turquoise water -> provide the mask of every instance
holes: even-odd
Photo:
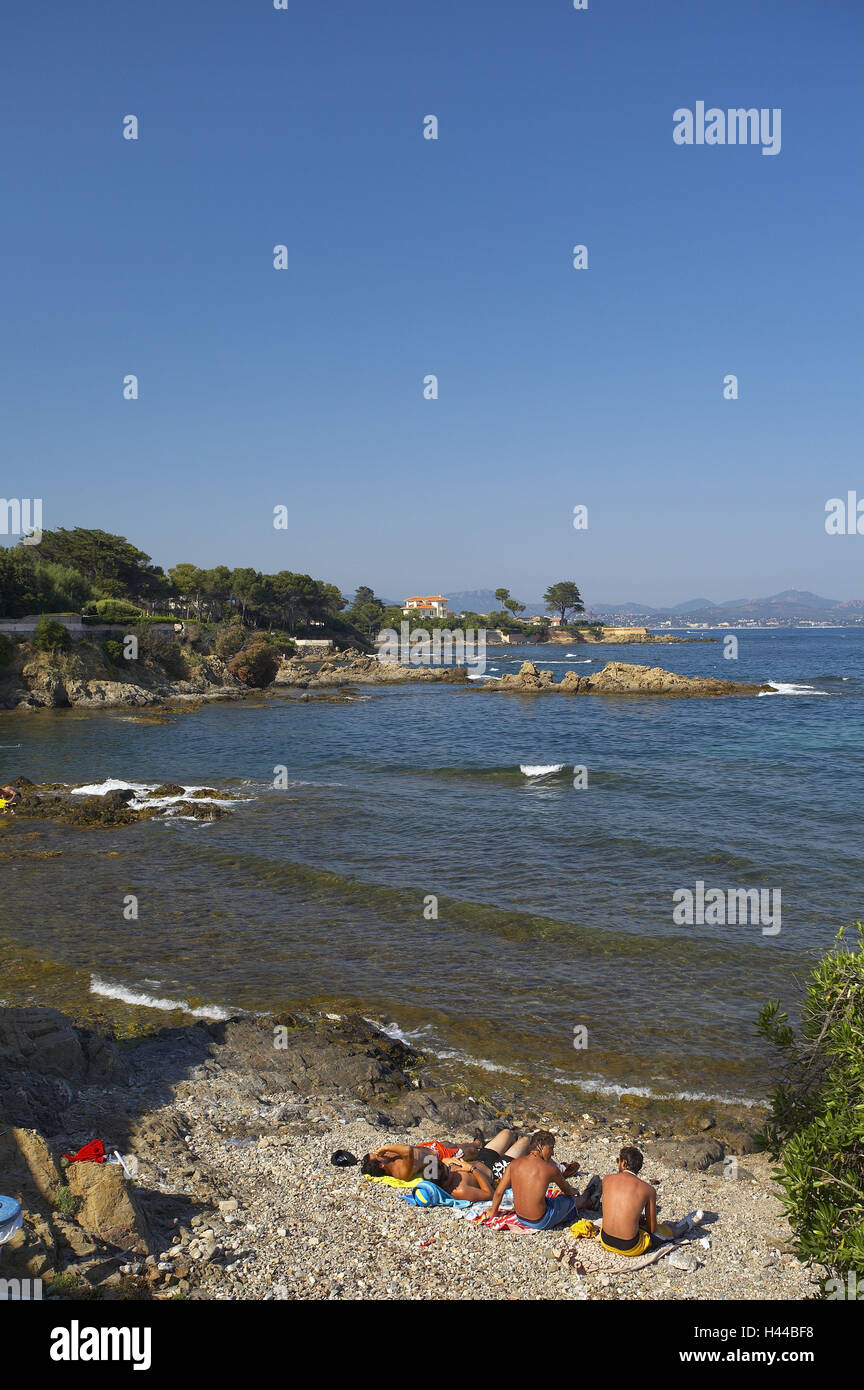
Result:
[[[352,704],[305,704],[282,695],[248,705],[210,705],[157,725],[137,723],[128,711],[99,714],[70,711],[0,715],[0,743],[24,746],[1,752],[3,772],[74,785],[166,781],[233,789],[244,798],[223,822],[158,821],[104,833],[46,826],[39,845],[64,850],[58,858],[21,861],[0,888],[6,934],[51,959],[94,974],[97,990],[136,991],[153,999],[198,997],[223,1008],[262,1009],[311,1002],[355,1007],[418,1038],[457,1070],[464,1056],[519,1074],[614,1088],[761,1098],[774,1078],[753,1026],[760,1002],[773,995],[794,1004],[813,950],[829,945],[838,927],[862,915],[860,831],[864,809],[864,633],[848,630],[739,634],[739,660],[724,661],[722,642],[684,646],[489,648],[488,673],[501,674],[529,658],[556,671],[588,673],[612,658],[743,680],[783,682],[805,693],[730,699],[523,696],[456,687],[360,688]],[[675,926],[672,894],[701,880],[710,888],[774,888],[782,892],[782,930],[766,937],[757,925]],[[562,770],[528,778],[519,765],[558,765]],[[139,898],[138,921],[122,918],[127,894]],[[290,785],[274,790],[274,768],[285,765]],[[572,768],[587,768],[587,787],[574,788]],[[587,1028],[587,1049],[572,1046],[577,1025]]]

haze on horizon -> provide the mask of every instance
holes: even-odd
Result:
[[[4,494],[44,499],[44,526],[93,526],[124,534],[166,568],[179,562],[307,571],[352,592],[361,583],[390,598],[505,586],[524,602],[563,577],[579,583],[586,603],[640,602],[659,609],[705,594],[716,602],[800,589],[843,600],[860,596],[864,536],[825,534],[825,501],[864,486],[860,449],[861,13],[841,0],[791,8],[779,0],[712,7],[624,0],[615,6],[444,0],[431,11],[392,0],[288,9],[213,0],[127,11],[93,0],[86,13],[19,8],[6,19],[9,70],[0,100],[7,133],[6,336]],[[672,112],[697,103],[783,109],[782,152],[765,159],[757,147],[676,147]],[[139,116],[139,140],[121,138],[126,113]],[[573,245],[588,245],[589,269],[573,270]],[[725,374],[738,375],[739,400],[723,400]],[[573,530],[574,505],[589,507],[588,530]],[[273,507],[288,506],[288,530],[273,530]],[[126,374],[138,375],[139,399],[123,400]],[[439,140],[422,138],[427,113],[439,118]],[[288,269],[273,270],[274,245],[288,246]],[[423,399],[427,374],[439,377],[439,399]]]

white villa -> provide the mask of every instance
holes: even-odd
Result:
[[[413,596],[407,599],[402,608],[403,616],[416,616],[434,618],[443,618],[449,613],[446,596],[438,595],[432,596]]]

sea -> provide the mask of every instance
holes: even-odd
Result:
[[[178,1003],[205,1019],[310,1008],[358,1012],[423,1049],[446,1079],[510,1092],[677,1098],[759,1105],[778,1081],[778,1062],[755,1027],[761,1005],[775,999],[795,1019],[808,972],[842,927],[862,918],[862,825],[864,821],[864,630],[739,630],[737,660],[724,657],[724,638],[678,645],[489,647],[484,681],[355,688],[348,702],[301,701],[292,691],[176,712],[63,710],[0,713],[2,780],[17,775],[90,793],[131,786],[141,796],[164,781],[232,793],[227,818],[207,823],[175,815],[106,831],[3,819],[0,835],[0,943],[16,972],[0,972],[0,1000],[63,1004],[67,995],[121,1001],[155,1023]],[[527,659],[556,674],[597,672],[608,659],[654,665],[685,673],[776,684],[777,693],[744,699],[525,695],[496,690],[497,679]],[[763,922],[676,921],[675,903],[701,883],[704,892],[754,888],[780,894],[779,930],[765,931]]]

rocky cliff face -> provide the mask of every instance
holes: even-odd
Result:
[[[81,644],[70,653],[53,655],[26,648],[17,668],[6,672],[0,680],[0,708],[11,709],[79,707],[105,708],[115,706],[152,706],[179,699],[241,699],[249,690],[230,671],[224,661],[212,654],[198,661],[189,679],[173,681],[156,669],[143,663],[131,664],[123,680],[100,659],[97,649]]]
[[[570,694],[657,695],[684,697],[739,695],[753,695],[773,690],[772,686],[725,681],[707,677],[686,677],[660,668],[614,662],[607,663],[601,671],[586,677],[569,671],[559,683],[554,682],[552,670],[539,670],[532,662],[524,662],[518,673],[504,675],[499,682],[490,683],[485,689],[531,692],[551,691]]]

